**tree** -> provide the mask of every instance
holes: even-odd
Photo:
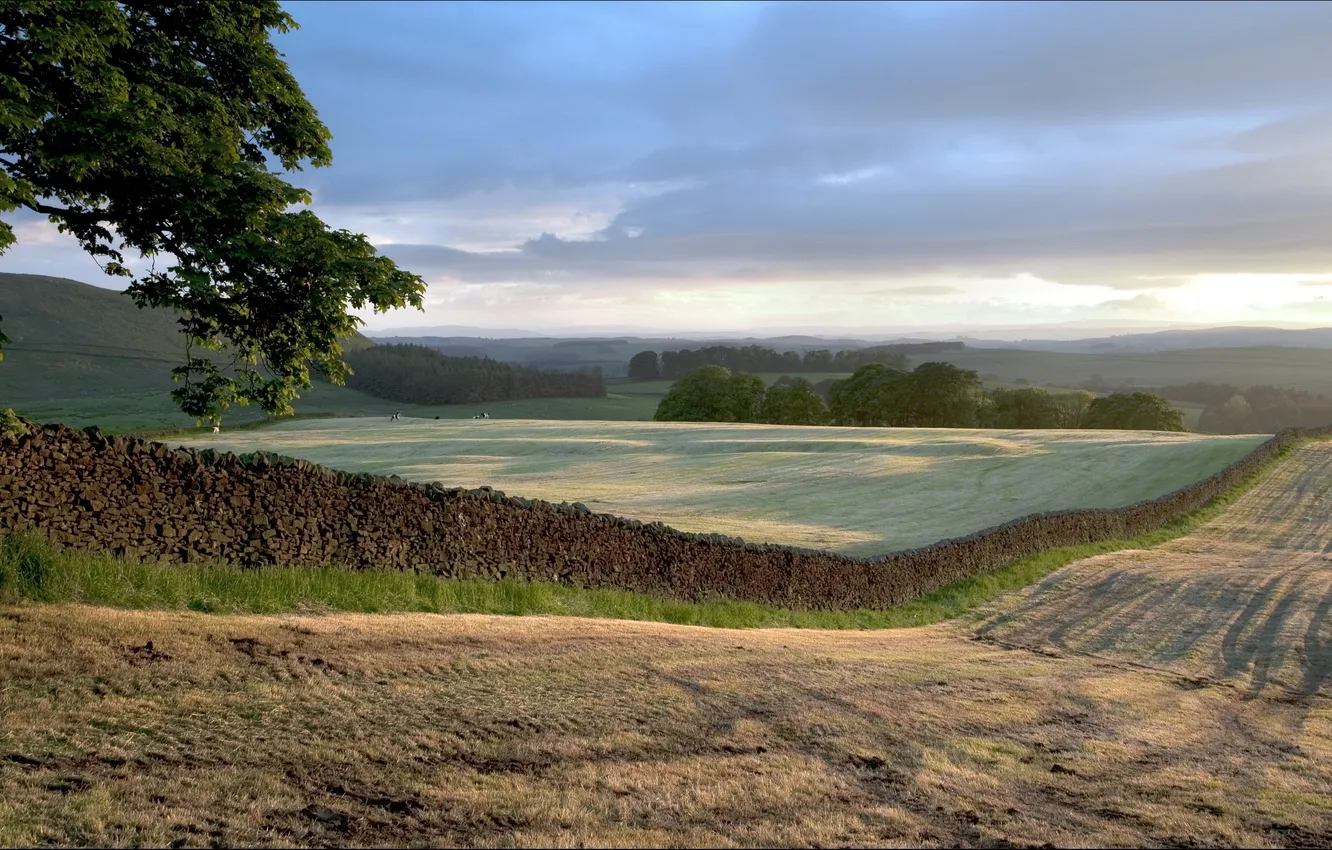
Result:
[[[659,404],[654,416],[657,421],[753,422],[757,420],[764,393],[763,381],[755,375],[733,374],[726,367],[710,365],[690,371],[674,384]]]
[[[990,392],[984,423],[986,427],[1006,429],[1052,429],[1065,427],[1065,413],[1055,394],[1040,388],[1007,389],[999,388]]]
[[[1074,391],[1061,392],[1054,395],[1055,400],[1061,411],[1061,428],[1073,429],[1087,427],[1085,423],[1092,403],[1096,398],[1094,394],[1086,390],[1072,390]]]
[[[659,358],[655,351],[643,351],[633,356],[629,362],[628,369],[628,378],[638,380],[655,380],[660,377]]]
[[[309,388],[311,364],[339,384],[348,374],[339,342],[362,323],[349,310],[422,306],[425,282],[378,255],[363,235],[331,229],[309,210],[291,210],[311,197],[269,168],[270,157],[286,172],[331,164],[330,136],[269,38],[297,26],[274,0],[165,3],[83,0],[77,3],[0,1],[0,213],[23,207],[45,215],[99,261],[108,274],[130,280],[126,291],[139,306],[175,309],[187,344],[185,365],[174,369],[176,403],[195,418],[216,418],[230,405],[255,402],[270,414],[288,414],[298,390]],[[126,249],[154,259],[153,271],[137,277],[123,264]],[[12,227],[0,221],[0,253],[16,242]],[[198,356],[195,346],[231,357]],[[164,272],[155,268],[158,257],[170,263]]]
[[[777,382],[767,389],[758,417],[760,421],[771,424],[794,425],[824,425],[830,420],[828,408],[823,400],[813,389],[809,382],[801,377]]]
[[[1256,422],[1255,412],[1252,406],[1242,394],[1236,393],[1222,405],[1207,407],[1200,417],[1198,425],[1200,430],[1213,433],[1237,433],[1256,432],[1262,428]]]
[[[879,364],[869,364],[858,369],[850,378],[833,383],[829,391],[828,407],[834,424],[849,426],[900,426],[912,424],[910,410],[912,387],[911,374]]]
[[[1181,412],[1173,408],[1165,398],[1146,392],[1136,392],[1129,394],[1117,393],[1097,398],[1091,403],[1084,423],[1085,427],[1099,429],[1185,431]]]
[[[939,362],[927,362],[919,365],[911,374],[911,424],[921,427],[975,428],[979,426],[980,411],[985,402],[983,386],[977,372],[962,369],[949,363]]]
[[[732,376],[728,390],[730,410],[732,418],[723,421],[748,422],[758,422],[761,408],[765,397],[765,388],[762,378],[753,374],[737,373]]]
[[[826,349],[817,349],[804,352],[802,365],[806,372],[824,372],[831,371],[833,360],[833,355],[831,351]]]

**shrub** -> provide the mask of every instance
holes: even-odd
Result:
[[[12,409],[0,410],[0,439],[9,438],[15,438],[30,433],[30,429]]]

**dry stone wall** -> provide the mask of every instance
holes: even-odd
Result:
[[[304,461],[262,453],[246,456],[173,448],[158,442],[28,423],[32,433],[0,438],[0,530],[35,529],[57,544],[167,562],[219,562],[246,566],[342,564],[355,569],[405,570],[456,578],[477,577],[559,581],[587,587],[611,587],[694,601],[726,597],[813,610],[887,607],[1053,547],[1135,536],[1191,512],[1234,485],[1297,438],[1332,434],[1332,428],[1284,431],[1218,474],[1164,497],[1124,508],[1057,512],[1029,516],[978,533],[918,549],[865,559],[775,545],[755,545],[719,535],[698,535],[569,506],[507,496],[489,488],[466,490],[335,471]]]

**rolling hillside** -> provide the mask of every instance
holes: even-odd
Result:
[[[67,279],[36,275],[0,273],[0,329],[11,339],[0,362],[0,407],[14,407],[43,421],[59,421],[78,426],[101,424],[110,429],[184,427],[193,421],[175,409],[169,395],[174,386],[169,371],[185,361],[185,345],[170,311],[139,308],[123,293]],[[311,392],[309,401],[320,412],[363,404],[361,394],[322,384],[323,393]],[[343,343],[351,349],[375,344],[359,334]],[[243,422],[259,417],[255,411],[240,409],[230,419]]]
[[[1332,395],[1332,348],[1249,347],[1245,348],[1210,348],[1138,354],[1101,354],[1005,349],[970,349],[912,358],[913,366],[926,359],[946,361],[1007,384],[1023,378],[1035,385],[1078,385],[1099,374],[1108,385],[1117,385],[1129,379],[1139,386],[1155,386],[1202,381],[1243,385],[1267,384]]]
[[[61,278],[9,273],[0,274],[0,328],[13,341],[5,347],[5,359],[0,364],[0,400],[7,404],[43,399],[157,391],[168,392],[172,387],[170,369],[184,361],[184,340],[178,335],[173,315],[169,311],[139,309],[125,294]]]

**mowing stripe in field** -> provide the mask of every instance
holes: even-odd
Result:
[[[191,436],[188,445],[240,452],[270,450],[340,469],[469,487],[485,485],[528,498],[586,503],[593,511],[659,522],[687,531],[721,533],[754,542],[781,543],[865,557],[925,545],[1042,511],[1123,506],[1166,494],[1211,475],[1249,452],[1266,438],[1121,431],[1016,431],[943,429],[819,428],[760,425],[626,422],[472,421],[330,419],[287,422],[260,429]]]

